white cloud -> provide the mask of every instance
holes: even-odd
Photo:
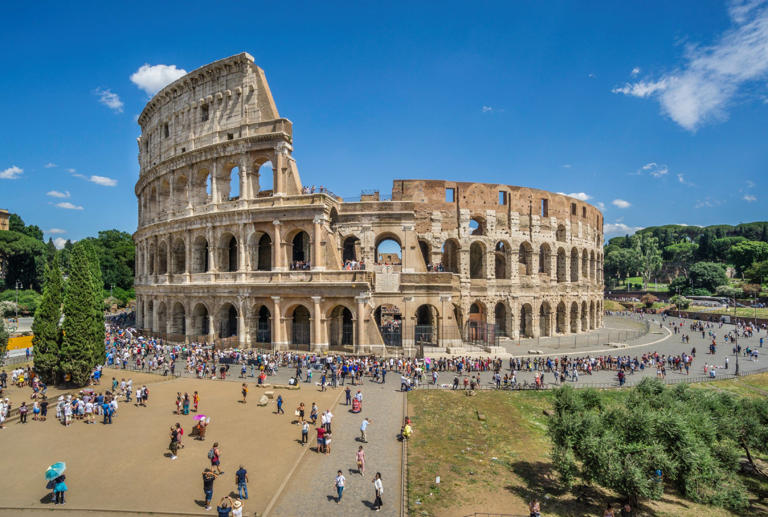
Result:
[[[694,208],[713,208],[721,205],[724,201],[710,198],[712,197],[707,197],[702,200],[698,200],[694,206]]]
[[[628,235],[634,234],[636,232],[643,229],[643,227],[635,226],[629,226],[623,223],[614,223],[610,224],[604,224],[604,232],[605,236]]]
[[[57,237],[53,239],[54,246],[58,249],[63,249],[67,241],[68,240],[60,237]]]
[[[60,208],[72,210],[83,210],[83,206],[75,205],[69,202],[62,202],[55,205]]]
[[[558,194],[564,195],[584,201],[591,199],[591,196],[583,192],[570,193],[558,192]]]
[[[634,67],[630,72],[632,76],[636,76],[640,73],[641,69],[638,67]]]
[[[751,181],[752,180],[747,180],[746,183],[749,188],[754,188],[756,186],[755,182]]]
[[[757,201],[757,200],[756,196],[749,194],[745,194],[743,197],[744,200],[751,203]]]
[[[689,186],[694,186],[694,183],[686,179],[684,174],[678,172],[677,176],[678,182],[681,184]]]
[[[60,191],[53,190],[46,193],[47,197],[48,196],[59,198],[68,198],[70,197],[70,193],[71,192],[67,191],[62,192]]]
[[[569,169],[573,166],[570,164],[563,164],[562,167],[565,168]]]
[[[52,228],[45,232],[52,235],[59,234],[63,234],[67,233],[67,231],[63,229],[57,228]]]
[[[738,92],[747,83],[768,79],[768,3],[764,0],[736,0],[729,3],[729,12],[733,26],[725,31],[714,44],[707,46],[687,45],[685,53],[685,63],[678,69],[654,81],[637,81],[612,90],[612,92],[643,98],[654,96],[658,100],[664,113],[685,129],[693,131],[708,121],[726,119],[728,107]]]
[[[646,173],[656,178],[659,178],[668,174],[669,170],[668,166],[663,164],[658,164],[655,162],[651,162],[644,165],[639,172],[641,174]]]
[[[631,206],[629,202],[622,199],[614,199],[612,202],[613,205],[619,208],[627,208]]]
[[[68,168],[67,167],[66,172],[71,173],[75,173],[76,171],[76,169],[72,168]]]
[[[44,168],[54,168],[58,165],[52,162],[48,162],[48,163],[44,165]]]
[[[589,73],[588,76],[590,78],[594,78],[596,77],[594,73]]]
[[[601,211],[604,211],[605,209],[605,204],[602,202],[597,202],[596,205]]]
[[[14,165],[2,171],[0,171],[0,179],[17,179],[23,173],[23,169],[22,169]]]
[[[490,106],[483,105],[481,109],[482,112],[484,113],[493,112],[493,108]]]
[[[88,180],[99,185],[113,187],[117,185],[118,181],[112,178],[102,176],[92,175]]]
[[[119,95],[113,92],[109,89],[105,89],[97,88],[93,93],[98,96],[100,103],[108,107],[117,113],[122,113],[123,111],[124,104],[119,97]]]
[[[149,95],[152,96],[168,84],[187,74],[186,70],[178,68],[174,65],[163,65],[165,64],[154,65],[144,64],[134,73],[130,76],[130,80]]]

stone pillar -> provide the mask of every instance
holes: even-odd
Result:
[[[206,233],[206,238],[208,242],[208,272],[212,272],[217,271],[217,265],[215,259],[215,254],[216,246],[214,242],[214,234],[213,230],[210,226]]]
[[[312,337],[311,335],[312,351],[318,351],[327,350],[328,346],[327,340],[324,339],[324,335],[322,327],[322,314],[321,305],[322,297],[318,296],[311,297],[313,302],[312,323]]]
[[[152,326],[151,328],[153,333],[160,332],[158,324],[158,311],[159,301],[153,299],[152,320]]]
[[[403,273],[412,271],[406,266],[409,262],[406,257],[409,253],[408,242],[408,233],[414,231],[414,226],[406,224],[402,226],[403,236],[403,245],[401,251],[401,260],[402,264],[401,269]]]
[[[272,251],[273,252],[272,261],[272,269],[275,271],[285,271],[285,266],[283,266],[283,261],[282,238],[280,228],[281,222],[277,219],[273,220],[274,231],[274,235]]]
[[[249,186],[249,182],[247,181],[248,175],[247,165],[245,165],[245,159],[241,159],[239,167],[240,175],[239,179],[240,191],[240,200],[247,200],[251,199]]]
[[[365,334],[365,304],[369,298],[363,294],[359,296],[355,297],[357,303],[356,326],[356,338],[355,342],[356,348],[355,352],[364,352],[366,347],[370,345]]]
[[[185,308],[185,335],[187,339],[184,341],[190,342],[189,336],[193,336],[193,318],[190,312]]]
[[[243,272],[247,270],[246,263],[246,259],[247,249],[245,231],[245,225],[241,224],[239,228],[238,239],[238,271]]]
[[[316,216],[313,220],[313,245],[311,265],[313,270],[325,270],[325,258],[323,253],[323,249],[321,245],[322,233],[322,225],[324,220],[324,216]]]
[[[195,173],[194,168],[190,167],[188,174],[187,182],[187,186],[186,193],[187,201],[186,205],[187,209],[192,209],[192,191],[194,183],[194,177]]]
[[[143,296],[136,296],[136,308],[135,312],[136,316],[136,328],[140,330],[143,328],[143,322],[144,318],[143,311]]]
[[[275,152],[275,158],[271,161],[273,166],[273,196],[281,196],[285,195],[283,181],[283,175],[282,171],[286,168],[285,166],[286,158],[279,147]]]
[[[213,344],[216,336],[215,325],[214,317],[212,313],[208,313],[208,343]]]
[[[211,165],[211,203],[215,205],[219,202],[218,187],[218,169],[216,160],[212,160]]]
[[[241,297],[238,304],[238,344],[240,348],[244,348],[247,344],[246,325],[245,303]]]
[[[193,235],[191,232],[187,231],[184,241],[185,243],[185,274],[188,275],[191,273],[192,269],[191,260],[192,262],[192,257]],[[187,275],[187,282],[191,281]]]
[[[272,321],[272,340],[274,349],[280,349],[286,347],[287,343],[283,340],[282,327],[282,313],[280,305],[281,298],[278,296],[272,296],[271,298],[273,302]]]
[[[412,320],[409,310],[409,303],[414,301],[414,296],[407,296],[403,298],[404,305],[401,322],[402,326],[401,334],[402,346],[405,348],[414,348],[413,330],[411,322]]]

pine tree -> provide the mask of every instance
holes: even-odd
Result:
[[[57,375],[61,337],[59,326],[61,315],[62,291],[62,278],[58,258],[54,257],[53,261],[46,269],[46,279],[41,301],[35,313],[32,328],[34,336],[32,341],[34,349],[34,365],[36,371],[47,384],[55,382]]]
[[[105,362],[105,348],[104,344],[105,332],[104,319],[103,315],[104,311],[104,302],[103,279],[97,251],[91,242],[86,241],[82,243],[85,249],[88,259],[93,288],[93,309],[94,313],[99,315],[92,320],[91,337],[93,343],[92,354],[93,365]]]
[[[72,249],[70,258],[69,277],[68,284],[64,298],[64,309],[63,336],[60,357],[60,369],[63,374],[69,374],[73,383],[83,386],[88,380],[92,370],[96,363],[95,359],[99,343],[103,342],[103,329],[98,341],[94,340],[95,321],[103,321],[102,312],[95,310],[94,280],[87,250],[85,246],[76,244]]]

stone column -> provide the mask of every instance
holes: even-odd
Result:
[[[311,342],[313,351],[319,351],[326,350],[328,346],[327,340],[324,339],[324,335],[322,327],[322,314],[321,305],[322,297],[318,296],[311,297],[313,302],[312,323],[312,337]]]
[[[241,224],[239,228],[238,241],[238,271],[243,272],[247,270],[246,265],[246,257],[247,249],[245,231],[245,225]]]
[[[206,233],[206,238],[208,242],[208,272],[212,272],[217,271],[217,265],[215,259],[215,255],[216,246],[214,242],[214,234],[213,230],[210,226]]]
[[[195,173],[194,168],[190,167],[188,172],[187,185],[186,193],[187,201],[186,205],[187,209],[192,209],[192,190],[194,183],[194,177]]]
[[[245,305],[244,301],[241,297],[238,301],[238,319],[237,323],[238,327],[238,344],[240,348],[244,348],[247,344],[246,326],[246,322]]]
[[[191,264],[192,258],[193,234],[187,230],[184,240],[185,244],[185,270],[184,272],[187,276],[186,282],[190,281],[189,275],[193,269]]]
[[[412,271],[407,267],[408,262],[406,258],[409,253],[408,242],[408,233],[414,231],[414,226],[406,224],[402,226],[403,236],[403,246],[401,252],[401,260],[402,264],[401,269],[402,272],[408,272]]]
[[[402,346],[411,348],[414,346],[413,333],[413,329],[411,323],[411,316],[409,310],[408,303],[414,301],[414,296],[407,296],[403,298],[404,305],[403,308],[403,312],[401,320],[402,327],[401,334]]]
[[[208,343],[213,344],[216,336],[215,325],[214,317],[212,313],[208,313]]]
[[[313,220],[313,247],[311,264],[313,270],[325,270],[325,259],[321,245],[322,233],[322,225],[325,220],[323,216],[316,216]]]
[[[282,147],[279,146],[275,151],[275,158],[271,161],[273,165],[273,196],[281,196],[285,195],[283,181],[283,170],[287,167],[285,166],[286,158],[282,151]]]
[[[185,341],[190,342],[190,336],[193,336],[193,318],[190,312],[185,307],[185,337],[186,337]]]
[[[273,220],[274,231],[272,265],[272,269],[275,271],[284,271],[283,261],[282,240],[280,228],[281,222],[277,219]]]
[[[278,296],[272,296],[271,298],[273,302],[272,321],[272,340],[274,349],[278,349],[283,348],[287,343],[283,342],[282,327],[282,314],[280,304],[281,298]]]
[[[218,169],[216,160],[212,160],[211,165],[211,203],[216,204],[219,202],[218,191]]]
[[[158,311],[159,301],[153,299],[152,320],[152,332],[155,333],[160,332],[158,324]]]
[[[249,184],[247,180],[248,175],[247,174],[247,165],[245,165],[245,159],[241,159],[239,167],[240,173],[239,181],[240,189],[240,200],[247,200],[251,199],[250,193]]]
[[[144,318],[143,311],[143,296],[136,296],[136,311],[135,309],[136,316],[136,329],[143,329],[143,322]]]
[[[368,300],[366,295],[355,296],[357,304],[356,325],[356,352],[364,352],[366,346],[367,348],[370,344],[365,334],[365,305]]]

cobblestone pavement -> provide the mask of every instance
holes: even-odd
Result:
[[[381,384],[365,380],[362,386],[352,386],[352,396],[359,388],[363,394],[363,411],[358,414],[351,414],[349,406],[344,405],[343,393],[335,410],[332,425],[332,451],[328,456],[315,453],[316,440],[311,440],[311,447],[285,488],[277,503],[269,513],[269,517],[322,516],[357,516],[372,512],[372,504],[374,500],[373,475],[380,471],[384,485],[383,506],[379,514],[387,516],[399,516],[401,493],[401,460],[402,444],[396,439],[402,422],[403,400],[404,394],[399,391],[399,375],[395,372],[388,374],[386,384]],[[339,469],[347,479],[341,504],[335,502],[334,478]],[[361,477],[356,469],[355,456],[359,445],[363,445],[366,455],[365,476]],[[372,420],[367,432],[368,443],[359,442],[360,425],[365,416]]]

